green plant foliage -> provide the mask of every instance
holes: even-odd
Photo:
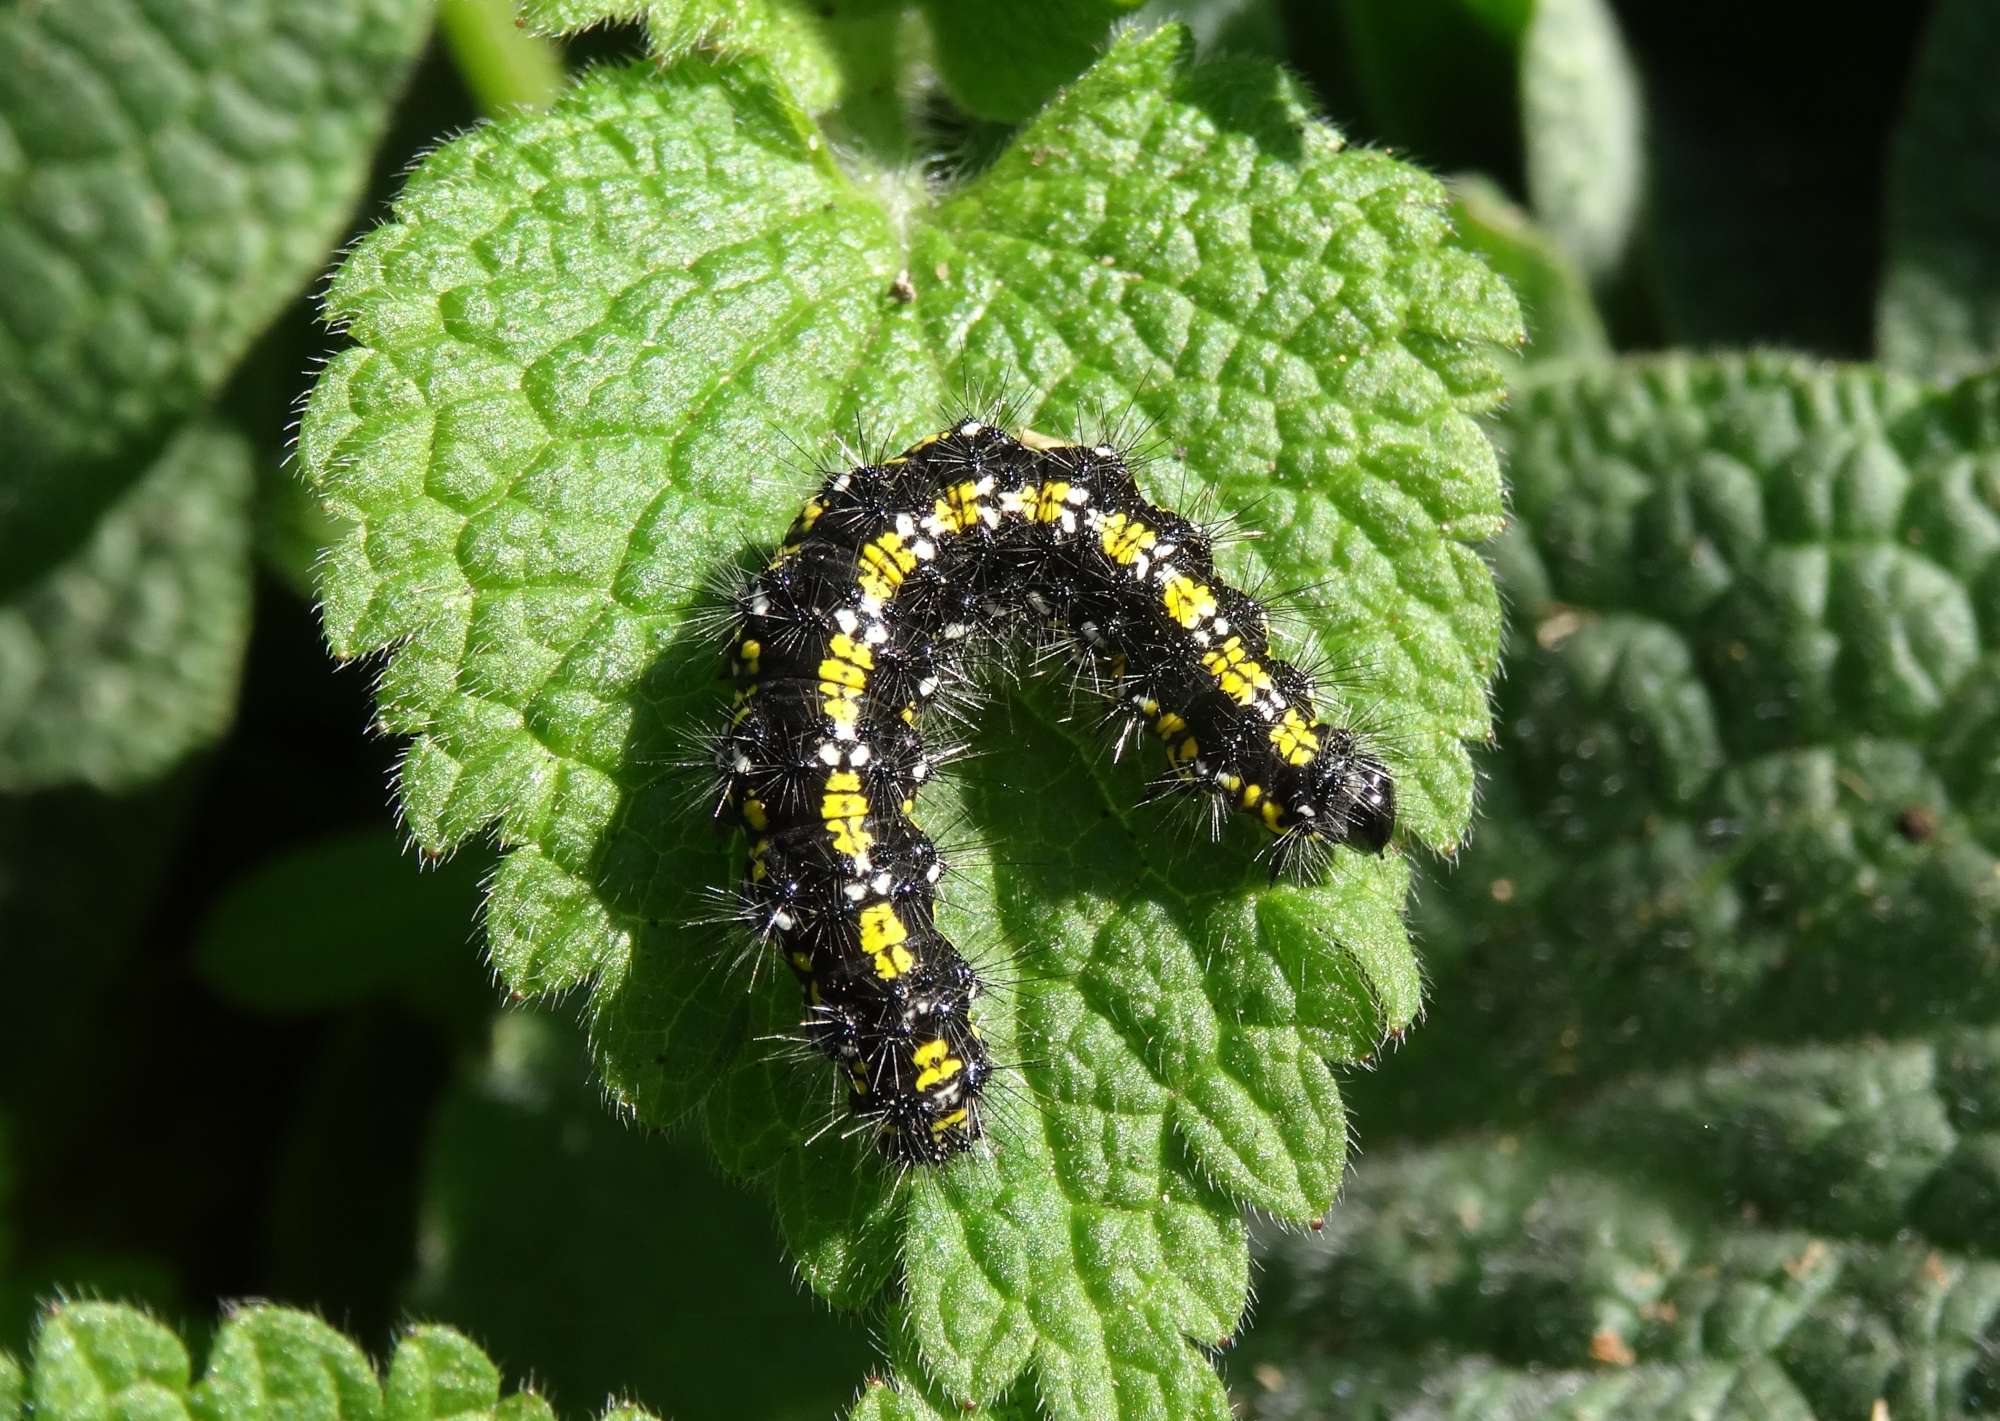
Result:
[[[1469,853],[1451,900],[1463,930],[1433,937],[1476,975],[1442,1012],[1478,1013],[1413,1045],[1420,1062],[1480,1046],[1513,1085],[1501,1095],[1451,1086],[1452,1071],[1398,1070],[1399,1106],[1434,1121],[1498,1109],[1511,1116],[1622,1063],[1687,1061],[1736,1042],[1826,1039],[1866,1030],[1889,1036],[1982,1017],[1996,1001],[1985,961],[1994,941],[1989,764],[1979,749],[1994,697],[1994,430],[1991,381],[1935,393],[1883,373],[1755,357],[1634,363],[1596,374],[1537,373],[1525,381],[1500,433],[1512,452],[1520,527],[1502,546],[1502,572],[1515,597],[1515,652],[1501,710],[1514,735],[1495,787],[1521,826]],[[1541,914],[1544,891],[1596,909]],[[1922,972],[1907,971],[1909,944],[1925,943]]]
[[[616,1389],[678,1417],[742,1415],[824,1421],[872,1361],[868,1339],[859,1324],[844,1324],[800,1294],[780,1259],[767,1207],[719,1177],[694,1146],[634,1130],[604,1112],[579,1038],[567,1025],[539,1012],[506,1014],[494,1021],[487,1058],[456,1081],[440,1106],[426,1149],[420,1209],[420,1268],[408,1298],[418,1315],[451,1317],[502,1358],[538,1359],[535,1376],[565,1410]],[[762,1368],[718,1367],[716,1358],[739,1354],[749,1335],[773,1362]]]
[[[1540,1140],[1484,1139],[1380,1162],[1380,1175],[1330,1223],[1327,1247],[1279,1250],[1269,1291],[1284,1300],[1265,1326],[1338,1340],[1338,1352],[1282,1364],[1255,1417],[1464,1416],[1798,1418],[1867,1417],[1877,1407],[1919,1421],[1984,1413],[1995,1382],[1992,1340],[2000,1322],[2000,1264],[1912,1239],[1867,1243],[1757,1222],[1719,1228],[1699,1195],[1678,1196],[1635,1175],[1596,1171],[1576,1155]],[[1754,1154],[1760,1110],[1711,1122],[1722,1149]],[[1813,1169],[1812,1184],[1867,1185],[1869,1170],[1857,1155],[1854,1170]],[[1843,1121],[1815,1121],[1831,1135]]]
[[[1944,0],[1931,19],[1910,87],[1909,106],[1895,141],[1890,179],[1886,270],[1879,303],[1878,334],[1882,357],[1889,365],[1929,378],[1956,378],[2000,359],[2000,158],[2000,87],[1992,79],[2000,64],[2000,12],[1978,0]]]
[[[1641,106],[1637,77],[1607,0],[1536,0],[1520,46],[1520,87],[1528,196],[1538,219],[1555,241],[1591,278],[1606,278],[1620,265],[1639,217],[1644,183]]]
[[[0,4],[0,1284],[0,1421],[538,1421],[639,1405],[700,1421],[1964,1421],[2000,1413],[2000,27],[1992,0],[1834,10],[1814,0],[521,0],[1,0]],[[951,857],[941,924],[988,983],[975,1012],[999,1071],[983,1148],[942,1168],[896,1172],[853,1127],[834,1068],[798,1042],[798,986],[726,919],[743,847],[710,829],[707,743],[726,701],[717,583],[760,560],[826,470],[1007,403],[1011,426],[1133,442],[1151,496],[1232,531],[1217,556],[1398,774],[1403,833],[1384,859],[1340,852],[1316,885],[1269,882],[1242,825],[1215,842],[1145,798],[1156,755],[1112,756],[1090,710],[1025,656],[996,669],[957,765],[913,809]]]
[[[1500,559],[1515,600],[1503,707],[1512,753],[1495,763],[1494,822],[1422,923],[1443,952],[1435,1017],[1357,1109],[1395,1122],[1412,1141],[1366,1175],[1328,1226],[1333,1247],[1274,1243],[1268,1312],[1239,1388],[1268,1416],[1839,1417],[1957,1418],[1990,1405],[2000,1324],[2000,1000],[1993,718],[1998,710],[2000,382],[1989,377],[1937,392],[1876,372],[1754,357],[1644,360],[1584,373],[1544,367],[1526,376],[1502,425],[1521,518]],[[1504,1126],[1442,1148],[1417,1141],[1498,1118]]]
[[[1333,8],[1348,49],[1356,98],[1378,138],[1407,149],[1422,163],[1479,171],[1497,199],[1505,186],[1525,195],[1542,229],[1536,240],[1553,244],[1591,281],[1604,282],[1620,269],[1642,214],[1646,172],[1640,84],[1608,0],[1354,0]]]
[[[893,59],[899,50],[901,0],[520,0],[519,11],[532,30],[551,35],[571,34],[608,22],[643,23],[651,52],[669,64],[695,53],[760,56],[807,111],[817,115],[848,104],[871,105],[894,99]],[[870,92],[877,81],[887,83],[887,92]]]
[[[1029,424],[1135,410],[1153,422],[1163,455],[1147,476],[1164,491],[1197,481],[1266,535],[1232,551],[1238,577],[1324,586],[1301,599],[1300,623],[1366,677],[1394,750],[1411,840],[1447,848],[1464,830],[1473,784],[1463,741],[1483,737],[1499,612],[1475,545],[1500,526],[1498,471],[1471,415],[1495,402],[1521,329],[1512,297],[1477,259],[1448,247],[1442,188],[1384,155],[1345,150],[1278,70],[1256,63],[1191,68],[1182,32],[1124,39],[971,184],[931,201],[882,174],[857,183],[761,62],[704,60],[595,75],[545,117],[512,119],[448,145],[416,171],[390,222],[342,266],[329,301],[357,341],[321,377],[301,432],[305,472],[352,534],[329,553],[322,583],[328,639],[342,657],[394,647],[381,681],[381,726],[414,739],[399,780],[409,828],[433,852],[492,824],[508,847],[488,901],[492,958],[516,992],[547,996],[588,984],[592,1038],[613,1097],[649,1123],[698,1116],[727,1167],[764,1178],[805,1278],[828,1299],[856,1306],[902,1274],[896,1321],[955,1400],[994,1398],[1024,1370],[1057,1416],[1216,1414],[1222,1394],[1197,1351],[1234,1331],[1245,1287],[1242,1203],[1301,1218],[1325,1208],[1338,1179],[1346,1127],[1324,1058],[1364,1055],[1415,1012],[1418,981],[1400,916],[1408,860],[1344,857],[1323,887],[1264,887],[1243,855],[1165,843],[1138,810],[1138,774],[1086,771],[1077,735],[1034,696],[1014,704],[1005,778],[947,787],[923,812],[1005,838],[1008,869],[967,874],[952,930],[991,951],[1037,953],[1037,981],[995,999],[985,1025],[1004,1059],[1033,1061],[993,1158],[894,1183],[855,1143],[797,1147],[826,1109],[824,1073],[771,1063],[757,1040],[796,1018],[791,986],[729,984],[727,934],[688,926],[732,868],[671,764],[714,708],[715,646],[686,622],[703,577],[784,526],[807,483],[785,441],[853,427],[892,447],[930,430],[964,389],[1012,392]]]
[[[0,602],[0,791],[17,792],[75,783],[115,790],[152,780],[222,734],[231,719],[250,618],[249,532],[252,474],[248,444],[229,428],[198,422],[181,430],[134,486],[119,495],[80,547]]]
[[[418,1325],[400,1335],[384,1376],[379,1376],[358,1346],[313,1315],[263,1304],[230,1312],[217,1332],[201,1378],[195,1382],[186,1346],[172,1332],[139,1310],[118,1304],[75,1302],[55,1306],[41,1318],[18,1390],[37,1421],[112,1421],[129,1416],[191,1421],[420,1421],[553,1421],[553,1410],[531,1391],[504,1393],[499,1370],[474,1344],[448,1328]],[[638,1421],[646,1413],[615,1406],[603,1416]]]
[[[559,95],[568,81],[559,45],[516,24],[515,6],[508,0],[441,0],[437,14],[439,36],[451,51],[482,111],[492,116],[525,108],[544,108]]]
[[[482,878],[493,866],[490,856],[475,851],[456,856],[419,875],[390,832],[380,828],[336,837],[273,857],[257,872],[233,885],[204,922],[196,950],[198,971],[211,986],[236,1002],[263,1013],[323,1012],[392,992],[424,1002],[455,995],[464,984],[464,948],[473,936]],[[359,929],[343,909],[353,901],[367,902],[385,926]]]
[[[137,0],[67,0],[0,8],[0,304],[0,426],[8,429],[9,502],[0,526],[0,592],[34,577],[65,552],[105,504],[146,466],[149,445],[214,392],[255,335],[322,264],[358,193],[398,84],[424,33],[430,7],[416,0],[302,6],[261,0],[219,5],[153,6]]]
[[[1136,28],[1150,28],[1173,20],[1188,26],[1204,54],[1281,56],[1286,50],[1286,18],[1278,0],[1148,0],[1130,15],[1127,23]]]
[[[1453,222],[1461,242],[1484,257],[1490,267],[1507,280],[1519,299],[1528,335],[1525,354],[1529,362],[1586,361],[1607,356],[1611,348],[1584,274],[1568,256],[1490,181],[1473,176],[1453,180]]]
[[[954,0],[924,0],[923,8],[934,36],[936,62],[952,94],[969,112],[986,119],[1014,122],[1032,115],[1056,88],[1079,74],[1101,50],[1112,23],[1135,9],[1142,0],[1023,0],[1007,5],[967,5]]]

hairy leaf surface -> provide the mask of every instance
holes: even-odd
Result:
[[[9,489],[0,516],[0,591],[29,579],[67,551],[109,499],[147,467],[152,443],[215,392],[256,334],[321,266],[359,191],[403,73],[424,35],[430,7],[418,0],[311,5],[245,0],[225,5],[157,5],[138,0],[67,0],[0,8],[0,284],[0,426],[8,430]]]
[[[891,449],[932,430],[969,389],[1011,396],[1021,423],[1059,430],[1145,420],[1158,496],[1239,516],[1262,535],[1230,550],[1231,573],[1251,585],[1298,588],[1296,624],[1354,677],[1337,691],[1379,736],[1401,780],[1408,846],[1449,847],[1465,827],[1473,782],[1463,741],[1483,737],[1499,614],[1476,544],[1500,525],[1498,467],[1472,416],[1497,400],[1520,319],[1505,286],[1446,239],[1443,189],[1385,155],[1348,151],[1269,65],[1191,67],[1181,31],[1125,39],[969,185],[933,196],[897,174],[844,172],[798,103],[754,58],[601,72],[546,116],[509,120],[451,143],[416,171],[395,216],[342,266],[330,303],[356,339],[320,379],[301,436],[305,470],[350,535],[330,552],[322,582],[329,641],[343,657],[386,650],[380,723],[413,741],[399,780],[403,811],[420,844],[439,852],[488,827],[508,846],[487,911],[494,963],[517,992],[550,995],[585,986],[600,1069],[619,1104],[654,1123],[695,1115],[727,1168],[765,1180],[804,1276],[830,1300],[858,1306],[898,1279],[896,1325],[952,1398],[982,1402],[1025,1380],[1059,1416],[1220,1414],[1222,1393],[1198,1349],[1234,1331],[1246,1289],[1242,1204],[1306,1218],[1332,1199],[1347,1129],[1326,1060],[1364,1055],[1414,1014],[1419,983],[1400,916],[1409,860],[1343,855],[1324,885],[1267,887],[1238,838],[1217,849],[1170,834],[1136,802],[1142,781],[1037,692],[1015,697],[975,741],[995,769],[927,795],[920,817],[1002,843],[1001,864],[966,865],[944,924],[999,979],[982,1021],[1001,1059],[1019,1064],[987,1157],[894,1180],[854,1141],[799,1145],[835,1108],[825,1067],[772,1061],[763,1038],[796,1022],[796,990],[767,967],[749,994],[727,968],[742,944],[704,920],[703,891],[733,875],[702,809],[703,782],[674,768],[716,709],[717,647],[691,620],[704,579],[785,527],[833,430]]]
[[[202,421],[180,430],[149,469],[107,509],[82,546],[0,601],[0,791],[19,792],[71,783],[114,791],[152,780],[224,733],[233,715],[251,611],[250,535],[252,470],[249,443],[231,429]]]
[[[138,1416],[160,1421],[501,1421],[553,1421],[549,1404],[530,1391],[504,1391],[499,1370],[479,1348],[449,1328],[427,1325],[410,1328],[400,1336],[384,1374],[379,1374],[355,1343],[312,1315],[282,1307],[256,1304],[230,1313],[219,1327],[198,1381],[181,1338],[137,1308],[112,1303],[74,1302],[57,1305],[40,1320],[18,1391],[38,1421],[111,1421]],[[8,1414],[5,1359],[0,1358],[0,1415]],[[616,1407],[604,1415],[639,1421],[645,1413]]]
[[[2000,683],[2000,384],[1990,376],[1936,391],[1878,372],[1754,357],[1633,361],[1588,372],[1537,368],[1502,421],[1521,519],[1500,550],[1514,611],[1491,827],[1422,917],[1441,958],[1436,1017],[1356,1109],[1403,1132],[1404,1147],[1377,1155],[1320,1244],[1271,1241],[1270,1313],[1236,1382],[1262,1416],[1839,1417],[1955,1418],[1990,1407],[2000,1326],[2000,939],[2000,823],[1992,809]],[[1253,1380],[1261,1356],[1283,1375]]]
[[[1454,223],[1463,241],[1511,284],[1520,302],[1528,335],[1525,356],[1530,363],[1563,360],[1582,362],[1609,356],[1610,347],[1604,324],[1594,304],[1587,278],[1568,253],[1488,180],[1470,174],[1452,180]]]

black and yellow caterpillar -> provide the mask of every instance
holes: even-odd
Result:
[[[1146,500],[1120,452],[1107,446],[1029,447],[999,428],[970,418],[892,458],[831,475],[804,506],[769,565],[737,594],[729,648],[735,702],[717,748],[722,814],[747,831],[750,859],[740,892],[744,915],[782,951],[806,991],[805,1037],[846,1072],[851,1110],[876,1126],[886,1153],[904,1163],[945,1163],[982,1135],[982,1094],[994,1067],[971,1015],[981,980],[934,922],[935,891],[945,864],[911,817],[917,790],[935,769],[921,733],[923,710],[978,646],[1015,632],[1067,642],[1127,716],[1163,742],[1173,779],[1250,815],[1275,837],[1281,863],[1305,849],[1343,843],[1380,852],[1395,829],[1394,779],[1351,733],[1316,717],[1311,677],[1270,654],[1267,619],[1257,600],[1216,578],[1210,539],[1191,522]]]

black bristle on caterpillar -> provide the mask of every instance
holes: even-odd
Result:
[[[877,1126],[884,1151],[903,1164],[944,1164],[982,1136],[982,1094],[994,1068],[971,1014],[983,984],[934,921],[943,857],[910,818],[917,791],[936,767],[922,736],[922,714],[988,644],[1015,635],[1066,644],[1122,714],[1164,742],[1172,783],[1225,800],[1276,836],[1278,864],[1312,863],[1315,852],[1342,843],[1381,852],[1394,830],[1394,780],[1346,729],[1316,720],[1310,677],[1269,654],[1267,617],[1255,598],[1216,578],[1210,539],[1194,523],[1148,502],[1116,448],[1074,445],[1031,448],[994,425],[969,418],[894,458],[832,474],[806,503],[770,564],[738,594],[729,649],[735,701],[715,755],[724,779],[717,816],[746,830],[750,844],[742,914],[777,944],[806,992],[805,1039],[844,1069],[852,1112]]]

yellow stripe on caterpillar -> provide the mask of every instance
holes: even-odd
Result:
[[[935,501],[934,513],[941,525],[953,532],[964,533],[978,526],[983,520],[979,484],[967,479],[952,486],[944,496]]]
[[[859,720],[860,712],[857,690],[822,680],[819,687],[822,694],[822,711],[835,725],[837,730],[851,733]]]
[[[1317,735],[1296,708],[1288,707],[1276,725],[1271,729],[1269,738],[1281,758],[1289,765],[1302,766],[1312,762],[1322,747]]]
[[[1102,547],[1106,555],[1121,565],[1130,565],[1143,553],[1151,548],[1157,540],[1156,534],[1145,524],[1120,511],[1104,518],[1101,535]]]
[[[822,659],[818,669],[823,693],[833,687],[842,687],[857,691],[865,689],[869,676],[865,669],[851,662],[833,656]]]
[[[875,660],[872,650],[864,643],[856,640],[844,632],[835,632],[829,644],[832,656],[864,670],[874,670]]]
[[[962,1106],[953,1111],[939,1117],[931,1123],[931,1131],[933,1135],[942,1135],[964,1123],[970,1114],[966,1107]]]
[[[1053,523],[1061,521],[1066,511],[1071,485],[1065,481],[1051,480],[1041,484],[1034,500],[1030,515],[1033,521],[1041,523]]]
[[[1240,637],[1232,635],[1221,648],[1204,654],[1201,662],[1214,678],[1221,690],[1239,704],[1250,705],[1256,700],[1258,692],[1272,690],[1273,684],[1268,674],[1259,663],[1251,659],[1242,646]]]
[[[1173,573],[1166,581],[1162,589],[1162,599],[1169,615],[1183,628],[1193,631],[1218,613],[1218,605],[1210,588],[1180,573]]]
[[[910,971],[915,964],[915,957],[904,945],[909,936],[908,929],[896,914],[893,904],[879,900],[864,908],[859,917],[861,946],[864,953],[873,959],[875,972],[882,980],[892,980]]]
[[[927,1067],[937,1064],[949,1055],[949,1044],[943,1038],[933,1038],[914,1050],[912,1060],[920,1067]]]
[[[948,1057],[938,1065],[924,1070],[917,1076],[913,1084],[916,1091],[924,1092],[958,1075],[963,1070],[963,1062],[954,1057]]]

